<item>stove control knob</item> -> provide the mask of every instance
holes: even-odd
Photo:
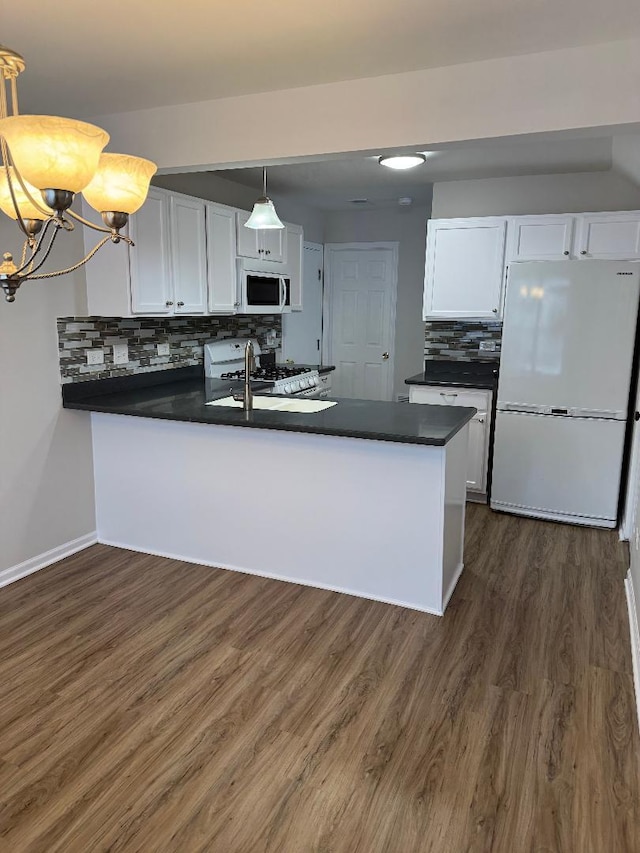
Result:
[[[291,384],[292,391],[295,392],[301,390],[302,386],[301,380],[297,380],[292,383]]]
[[[292,393],[293,389],[293,387],[292,383],[287,383],[282,389],[284,393],[288,394]]]

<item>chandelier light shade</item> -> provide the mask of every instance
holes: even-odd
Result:
[[[142,206],[147,196],[151,178],[157,170],[156,164],[149,160],[135,156],[111,153],[101,153],[98,168],[90,183],[83,189],[83,195],[87,202],[99,213],[118,212],[133,214]]]
[[[121,154],[102,153],[109,140],[108,133],[95,125],[69,118],[41,115],[20,115],[18,109],[17,78],[25,69],[25,60],[16,52],[0,44],[0,210],[16,221],[25,238],[20,263],[16,264],[11,253],[5,253],[0,264],[0,283],[7,302],[14,302],[16,293],[23,282],[65,275],[83,266],[108,242],[133,244],[130,238],[121,232],[131,214],[136,212],[144,203],[156,165],[149,160]],[[101,239],[84,257],[65,269],[41,272],[59,234],[74,229],[75,221],[102,234]],[[104,226],[86,220],[71,209],[75,194],[84,191],[87,202],[102,215]]]
[[[65,190],[74,193],[82,191],[91,180],[97,169],[101,152],[109,140],[109,135],[97,126],[67,118],[35,115],[8,116],[0,121],[0,133],[5,139],[9,147],[14,164],[24,179],[40,190],[51,189]]]
[[[282,229],[286,228],[279,218],[273,203],[267,196],[267,190],[266,167],[263,167],[263,195],[256,200],[251,215],[245,224],[244,222],[245,227],[256,230],[268,230]]]
[[[16,220],[21,216],[23,220],[44,220],[53,214],[53,210],[45,206],[44,202],[40,198],[40,192],[26,181],[26,188],[30,196],[37,201],[40,207],[36,206],[23,190],[15,175],[13,168],[8,166],[9,178],[4,168],[0,168],[0,210],[9,217]],[[18,210],[16,210],[11,192],[12,187]]]

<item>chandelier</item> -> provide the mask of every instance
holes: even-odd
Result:
[[[0,282],[7,302],[14,302],[16,292],[23,282],[60,276],[72,272],[85,264],[108,242],[133,244],[129,237],[120,232],[129,219],[144,203],[157,164],[139,157],[103,152],[110,136],[98,126],[67,118],[39,115],[19,115],[16,77],[25,69],[25,61],[18,53],[0,45],[0,209],[17,223],[25,238],[19,264],[15,263],[11,253],[5,253],[0,264]],[[47,260],[60,231],[74,231],[74,220],[104,235],[85,257],[70,267],[52,272],[39,272]],[[101,214],[104,226],[92,223],[70,209],[75,195],[81,191],[88,204]]]

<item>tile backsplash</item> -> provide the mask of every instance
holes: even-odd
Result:
[[[458,360],[462,361],[475,360],[495,361],[500,359],[502,328],[501,322],[478,322],[456,321],[431,321],[425,322],[425,343],[424,354],[425,360]],[[493,341],[495,345],[495,351],[480,350],[480,341]]]
[[[92,317],[67,317],[58,319],[59,358],[62,384],[196,365],[203,363],[203,344],[213,339],[233,337],[256,337],[263,348],[268,330],[276,330],[276,343],[274,349],[281,346],[281,315],[245,315],[224,317],[122,318]],[[122,364],[113,364],[113,344],[127,343],[129,362]],[[87,364],[87,351],[102,349],[105,363]],[[158,355],[157,344],[169,344],[169,355]]]

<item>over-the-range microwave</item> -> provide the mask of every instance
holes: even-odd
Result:
[[[238,284],[240,295],[241,312],[249,314],[264,314],[287,313],[291,311],[290,277],[285,274],[262,269],[259,264],[252,265],[242,260],[238,260]]]

